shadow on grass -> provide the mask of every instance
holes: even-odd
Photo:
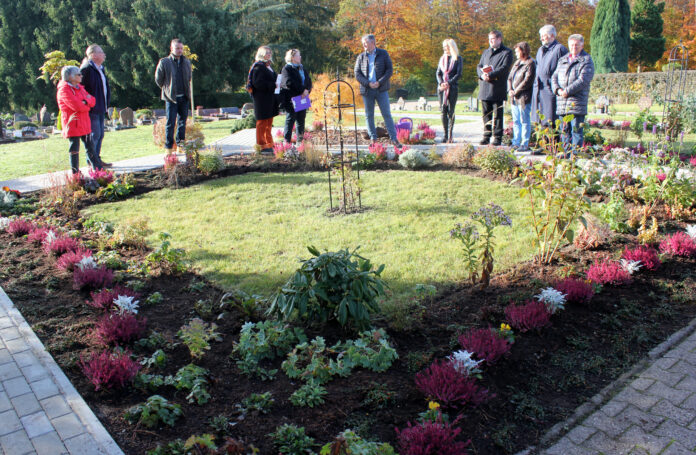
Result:
[[[272,173],[252,172],[223,178],[206,181],[196,185],[202,187],[221,188],[229,185],[257,183],[260,184],[278,184],[309,185],[326,183],[328,189],[328,180],[325,175],[323,178],[318,176],[309,176],[305,174],[291,173]],[[263,176],[260,180],[258,176]]]

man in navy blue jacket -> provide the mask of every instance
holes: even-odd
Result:
[[[86,57],[82,64],[80,70],[82,74],[82,83],[88,93],[96,98],[95,106],[90,110],[89,115],[91,123],[91,138],[93,142],[95,154],[101,159],[100,151],[102,142],[104,135],[104,122],[111,95],[108,80],[105,74],[103,65],[106,55],[100,46],[96,44],[91,44],[86,51]],[[103,167],[111,167],[111,163],[102,162]]]

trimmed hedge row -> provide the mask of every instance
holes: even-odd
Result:
[[[608,97],[612,103],[637,103],[642,96],[649,96],[655,101],[664,98],[668,72],[645,72],[643,73],[620,73],[596,74],[591,84],[590,98],[593,103],[599,96],[604,95]],[[696,70],[685,71],[684,95],[696,93]],[[673,73],[676,78],[680,76],[679,72]],[[677,82],[678,78],[673,80]]]

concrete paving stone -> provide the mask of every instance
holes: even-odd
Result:
[[[671,372],[653,365],[643,372],[640,376],[641,378],[645,378],[658,380],[663,383],[671,387],[677,384],[684,377],[684,373],[676,372]]]
[[[56,418],[72,412],[72,409],[71,409],[62,395],[54,395],[54,396],[41,400],[40,403],[50,420],[51,419]]]
[[[20,418],[25,430],[30,438],[32,438],[54,431],[53,425],[46,415],[42,410],[33,414]]]
[[[32,453],[34,452],[34,448],[25,432],[20,430],[0,437],[0,444],[1,444],[5,454],[12,455],[22,455]]]
[[[37,399],[40,400],[59,394],[59,389],[51,378],[45,378],[30,384],[31,388],[35,394]]]
[[[617,440],[600,431],[596,433],[581,445],[586,448],[592,449],[604,454],[619,454],[626,453],[634,448],[634,444]]]
[[[627,428],[634,424],[638,426],[645,431],[651,432],[661,424],[666,418],[643,411],[634,406],[629,406],[620,414],[614,419],[622,423],[620,424]]]
[[[696,375],[696,367],[682,360],[680,360],[667,370],[672,373],[681,373],[692,376]]]
[[[635,389],[640,391],[644,391],[649,387],[656,381],[654,380],[656,379],[639,377],[630,384],[631,387]]]
[[[22,425],[14,409],[13,409],[0,413],[0,422],[2,422],[2,425],[0,425],[0,436],[14,432],[22,429]]]
[[[5,349],[0,349],[0,365],[2,365],[13,361],[12,355],[10,354],[9,350]]]
[[[85,428],[75,414],[70,413],[50,420],[63,441],[81,434],[84,432]]]
[[[617,400],[629,403],[641,409],[647,410],[659,401],[660,397],[653,396],[636,390],[629,387],[627,387],[616,395],[611,401]]]
[[[665,417],[674,421],[683,426],[687,425],[694,419],[694,415],[693,411],[682,409],[673,405],[668,400],[662,400],[650,409],[650,413]]]
[[[26,379],[22,376],[7,380],[3,382],[3,386],[9,398],[11,398],[31,392],[31,389]]]
[[[627,403],[619,401],[614,401],[610,401],[599,410],[610,417],[614,417],[626,408]]]
[[[686,375],[685,378],[676,385],[675,386],[676,389],[683,390],[687,390],[692,392],[696,392],[696,377],[694,376],[690,376]]]
[[[26,351],[17,354],[13,356],[15,362],[20,368],[28,366],[34,364],[39,364],[39,361],[34,354],[30,351]]]
[[[594,434],[598,430],[584,425],[578,425],[569,432],[564,436],[566,437],[576,444],[580,444]]]
[[[580,447],[574,444],[566,437],[561,439],[551,447],[547,449],[542,453],[545,455],[594,455],[595,451],[588,449],[589,448]]]
[[[695,431],[696,431],[696,418],[689,424],[688,429]]]
[[[5,329],[11,327],[15,327],[14,321],[9,317],[7,316],[1,316],[0,319],[0,330]]]
[[[688,357],[692,354],[689,350],[685,349],[680,346],[677,346],[671,350],[664,355],[665,358],[670,358],[678,360],[684,358]]]
[[[685,447],[696,448],[696,432],[693,431],[679,425],[673,421],[667,420],[652,433],[658,436],[662,436],[674,439]]]
[[[102,454],[104,453],[99,447],[94,439],[91,435],[85,433],[76,437],[65,440],[64,443],[70,455],[89,455]]]
[[[672,366],[679,361],[679,359],[673,358],[661,357],[653,362],[652,366],[663,369],[664,370],[668,370]]]
[[[662,381],[658,381],[646,390],[646,394],[649,394],[653,396],[663,398],[669,400],[673,404],[678,405],[687,399],[693,392],[682,390],[678,390],[661,382]]]
[[[21,338],[21,334],[17,328],[18,327],[11,326],[13,327],[9,327],[2,329],[0,329],[0,338],[2,338],[5,342]]]
[[[9,362],[11,363],[6,363],[0,366],[0,381],[3,381],[22,376],[22,373],[14,362]]]
[[[603,431],[609,436],[613,438],[617,437],[627,429],[633,423],[629,420],[610,417],[600,411],[593,414],[582,423],[582,425]]]
[[[633,448],[626,454],[629,455],[654,455],[653,453],[643,447],[637,446]]]
[[[640,449],[650,454],[657,454],[672,441],[670,438],[657,436],[653,435],[636,425],[628,429],[619,439],[622,442],[635,445],[635,449]]]
[[[25,367],[21,367],[20,369],[25,377],[29,382],[34,382],[40,379],[42,379],[48,376],[48,372],[46,368],[40,363],[36,363]]]
[[[659,455],[693,455],[694,451],[687,448],[675,440],[674,442],[664,449]]]
[[[53,431],[31,439],[31,441],[38,455],[63,455],[68,454],[68,452],[56,431]]]
[[[20,418],[37,412],[43,410],[40,404],[32,392],[26,394],[15,397],[11,399],[12,403],[17,414]]]
[[[31,348],[29,346],[23,338],[20,338],[12,340],[6,341],[5,342],[6,347],[12,355],[22,352],[27,351]]]
[[[687,409],[692,411],[696,411],[696,393],[694,394],[693,394],[683,402],[681,403],[679,407],[683,409]]]
[[[13,409],[13,406],[9,398],[6,393],[3,391],[1,392],[0,393],[0,412],[4,412],[10,409]]]

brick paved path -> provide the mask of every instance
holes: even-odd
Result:
[[[0,445],[5,455],[101,454],[118,455],[123,453],[86,404],[0,287]]]

